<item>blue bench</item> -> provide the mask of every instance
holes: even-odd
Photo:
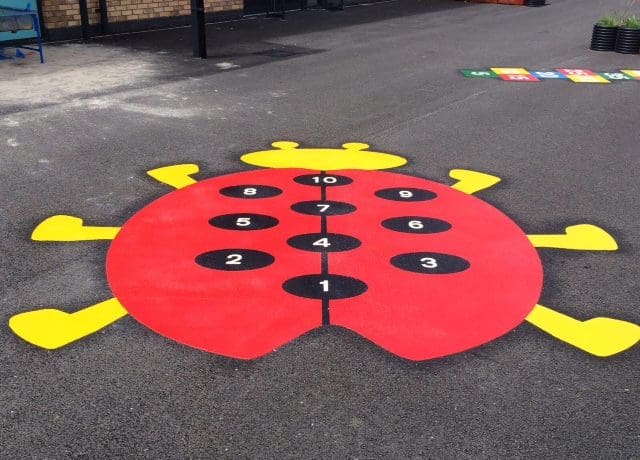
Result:
[[[23,9],[0,5],[0,45],[4,42],[12,42],[11,47],[17,48],[15,57],[20,58],[25,56],[20,49],[36,51],[39,53],[41,63],[44,63],[44,57],[38,12],[30,9],[30,3]],[[35,35],[34,37],[13,39],[10,35],[25,30],[33,30]],[[37,48],[20,44],[14,44],[15,41],[31,40],[32,38],[36,38],[37,42]],[[0,47],[0,60],[5,59],[11,59],[4,54],[4,47]]]

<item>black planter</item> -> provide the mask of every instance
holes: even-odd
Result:
[[[615,49],[616,52],[626,54],[638,54],[640,49],[640,29],[634,29],[622,27],[619,27],[616,38]]]
[[[593,30],[590,49],[597,51],[613,51],[616,43],[616,38],[618,31],[618,27],[612,26],[603,26],[596,24],[593,28]]]
[[[535,7],[540,7],[545,5],[546,0],[524,0],[524,6]]]

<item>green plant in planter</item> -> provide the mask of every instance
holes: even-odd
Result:
[[[629,29],[640,29],[640,17],[633,15],[624,19],[620,25],[620,27],[623,27]]]
[[[602,27],[619,27],[623,21],[622,20],[622,19],[619,15],[615,14],[607,14],[598,20],[597,25],[598,25]]]
[[[616,38],[615,51],[620,53],[629,54],[638,54],[640,51],[640,17],[635,15],[631,15],[626,17],[618,28]]]
[[[597,51],[610,51],[614,50],[618,29],[622,22],[622,19],[620,15],[616,13],[610,13],[600,18],[598,22],[594,24],[590,49]]]

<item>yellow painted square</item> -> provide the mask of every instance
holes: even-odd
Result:
[[[612,83],[604,77],[598,75],[568,75],[567,78],[576,83]]]
[[[621,72],[631,77],[636,79],[640,79],[640,70],[621,70]]]
[[[491,68],[491,70],[495,73],[499,75],[503,74],[516,75],[530,75],[530,73],[524,68]]]

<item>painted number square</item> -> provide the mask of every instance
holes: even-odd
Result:
[[[464,76],[468,78],[498,78],[497,74],[490,70],[472,69],[463,69],[461,71]]]
[[[500,78],[505,81],[514,82],[539,82],[539,81],[536,77],[532,75],[512,74],[502,74],[504,75],[500,75]]]

